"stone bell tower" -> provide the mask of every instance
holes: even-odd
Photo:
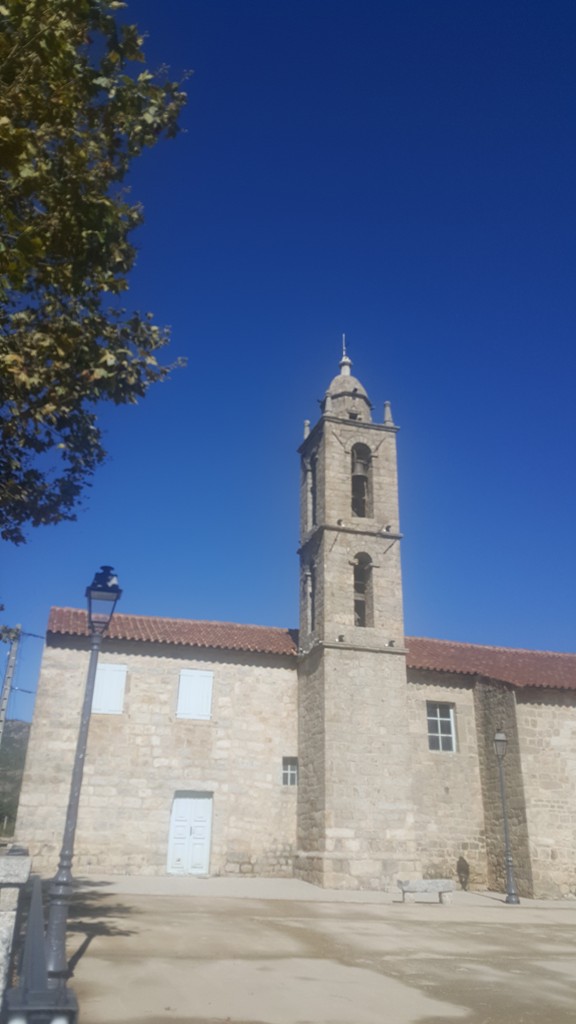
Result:
[[[372,406],[361,382],[351,375],[351,361],[344,350],[339,373],[332,381],[321,404],[322,416],[311,430],[307,421],[301,449],[300,645],[299,668],[299,783],[297,876],[325,887],[384,889],[417,870],[410,789],[406,671],[404,647],[396,459],[396,430],[388,402],[385,407],[383,424],[372,422]]]

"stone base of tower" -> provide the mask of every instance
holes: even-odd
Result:
[[[397,879],[417,878],[421,876],[421,864],[416,858],[396,859],[384,854],[377,854],[368,859],[356,858],[335,853],[299,851],[294,858],[294,876],[303,881],[325,888],[347,890],[397,891]]]

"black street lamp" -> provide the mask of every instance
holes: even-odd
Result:
[[[506,753],[508,740],[506,734],[502,729],[494,734],[494,748],[498,762],[500,794],[502,806],[506,873],[506,904],[519,904],[520,902],[516,889],[512,856],[511,851],[505,789],[503,761]]]
[[[78,1006],[74,993],[66,987],[69,972],[66,951],[66,937],[68,910],[72,889],[72,874],[71,869],[82,779],[98,659],[102,638],[108,628],[121,593],[114,569],[103,565],[86,591],[91,648],[80,724],[74,761],[64,834],[58,869],[49,889],[49,918],[45,937],[40,878],[34,878],[31,906],[27,926],[22,969],[18,986],[6,991],[1,1020],[7,1024],[77,1024]]]
[[[66,952],[66,935],[68,910],[72,889],[72,874],[71,870],[82,780],[98,659],[103,636],[108,628],[121,593],[114,570],[109,566],[102,566],[85,592],[88,602],[88,621],[91,639],[91,649],[79,730],[73,768],[68,806],[58,869],[49,889],[49,913],[46,934],[46,966],[50,983],[53,987],[66,983],[69,973]]]

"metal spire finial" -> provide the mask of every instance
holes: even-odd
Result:
[[[346,337],[344,333],[342,335],[342,358],[339,364],[341,375],[350,375],[350,369],[352,362],[347,354],[346,347]]]

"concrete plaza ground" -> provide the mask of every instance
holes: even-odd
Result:
[[[295,880],[171,878],[108,878],[85,883],[76,895],[69,947],[75,965],[72,986],[79,997],[81,1024],[308,1024],[438,1024],[455,1021],[474,1024],[573,1024],[576,1007],[576,901],[523,901],[519,907],[505,905],[501,895],[456,892],[451,906],[428,900],[402,905],[397,895],[373,893],[342,893],[318,889]]]

